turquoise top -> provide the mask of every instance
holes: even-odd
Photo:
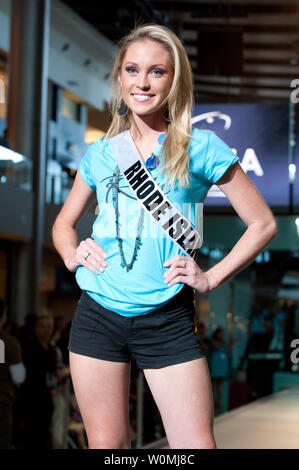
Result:
[[[76,280],[80,288],[85,291],[97,302],[106,308],[124,316],[134,316],[146,314],[163,306],[184,287],[184,283],[177,283],[169,286],[165,283],[163,275],[168,269],[163,266],[164,262],[177,255],[185,255],[179,246],[168,237],[148,213],[144,210],[144,222],[141,237],[141,245],[137,253],[137,257],[130,271],[121,266],[122,262],[116,237],[115,209],[113,177],[117,164],[108,141],[103,137],[89,146],[80,163],[78,169],[81,177],[97,194],[99,213],[94,223],[91,236],[104,250],[108,255],[106,259],[108,264],[103,273],[95,274],[81,264],[76,271]],[[158,142],[153,151],[154,155],[159,155],[158,165],[149,171],[169,200],[197,229],[196,220],[198,203],[203,203],[211,186],[218,181],[228,168],[239,159],[222,139],[210,131],[193,128],[189,147],[190,163],[190,188],[180,188],[177,183],[171,188],[161,171],[163,156],[161,152],[164,133],[159,136]],[[120,174],[118,202],[119,213],[120,236],[127,265],[131,260],[134,249],[140,211],[140,206],[126,179]]]

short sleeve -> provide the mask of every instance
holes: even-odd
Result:
[[[98,141],[89,146],[87,150],[81,160],[79,164],[78,169],[80,175],[83,180],[91,189],[95,190],[96,186],[92,177],[92,163],[97,152],[99,148],[98,143]]]
[[[225,142],[220,138],[213,132],[210,132],[208,144],[205,161],[205,179],[212,183],[216,183],[231,165],[237,161],[239,161],[239,159]]]

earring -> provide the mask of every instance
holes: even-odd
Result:
[[[172,121],[170,117],[168,107],[164,113],[164,119],[169,123],[173,122]]]
[[[120,116],[124,116],[128,113],[129,109],[128,107],[122,98],[121,97],[120,103],[117,105],[116,110],[117,114]]]

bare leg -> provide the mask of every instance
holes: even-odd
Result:
[[[89,448],[103,449],[130,448],[129,403],[130,367],[130,363],[122,363],[100,360],[77,354],[70,352],[70,364],[71,374],[74,390],[87,435]]]
[[[164,427],[170,448],[180,448],[184,449],[193,448],[217,448],[213,434],[213,402],[212,387],[206,358],[200,358],[195,360],[158,369],[144,369],[144,373],[161,415]]]

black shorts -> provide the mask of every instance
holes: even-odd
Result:
[[[138,368],[142,369],[163,367],[185,362],[199,358],[205,357],[201,344],[195,332],[193,319],[195,314],[193,289],[186,284],[181,291],[162,307],[147,314],[130,317],[126,317],[107,309],[95,301],[84,290],[79,300],[72,322],[68,347],[69,351],[94,358],[116,362],[130,362],[131,358],[135,360]]]

